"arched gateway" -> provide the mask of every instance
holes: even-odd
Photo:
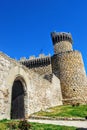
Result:
[[[10,70],[7,80],[7,85],[9,85],[9,105],[8,103],[10,110],[10,112],[8,109],[9,113],[7,114],[9,114],[9,118],[12,119],[19,119],[28,118],[28,87],[30,86],[29,84],[29,80],[24,69],[23,70],[20,66],[16,67],[18,66],[14,67]]]
[[[12,91],[11,104],[11,119],[18,119],[25,118],[25,105],[24,100],[26,93],[24,89],[25,85],[25,84],[22,78],[21,77],[17,77],[14,82],[12,87]]]

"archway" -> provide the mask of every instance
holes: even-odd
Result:
[[[24,101],[25,92],[24,89],[24,85],[21,79],[19,78],[17,78],[14,82],[12,87],[12,91],[11,106],[11,119],[20,119],[25,118],[25,111],[24,106],[25,108]]]

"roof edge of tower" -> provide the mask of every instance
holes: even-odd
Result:
[[[71,33],[67,32],[51,32],[51,35],[53,43],[54,44],[61,41],[69,41],[72,45],[73,42]]]

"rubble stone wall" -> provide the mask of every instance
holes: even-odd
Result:
[[[60,79],[62,92],[63,97],[64,101],[64,103],[68,104],[69,103],[79,103],[83,104],[87,103],[87,84],[86,75],[83,62],[82,57],[80,52],[76,51],[68,51],[70,52],[66,52],[58,54],[53,56],[52,58],[53,74],[54,72],[56,76]]]
[[[37,73],[44,78],[48,79],[50,82],[51,80],[52,69],[51,62],[51,56],[49,55],[46,56],[41,54],[41,55],[38,56],[40,57],[31,57],[28,59],[21,58],[19,61],[20,63],[24,65],[31,70],[32,70]]]
[[[38,74],[33,71],[34,70],[29,70],[28,68],[23,65],[22,65],[16,61],[12,59],[6,55],[2,53],[0,53],[0,119],[4,119],[5,118],[10,119],[11,115],[11,104],[12,92],[12,88],[14,81],[18,79],[19,80],[22,82],[24,89],[25,95],[24,99],[25,111],[25,116],[27,119],[30,115],[30,114],[41,110],[45,110],[46,108],[55,106],[60,105],[62,105],[62,97],[60,84],[60,80],[54,75],[52,77],[52,82],[50,82],[47,80],[43,78]]]
[[[52,68],[50,63],[49,65],[47,65],[36,67],[32,68],[33,71],[43,76],[44,78],[45,75],[49,75],[52,74]]]
[[[62,52],[71,51],[72,49],[72,44],[68,41],[61,41],[57,43],[54,45],[54,53],[57,54]]]

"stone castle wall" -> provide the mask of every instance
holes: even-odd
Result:
[[[34,57],[33,59],[29,58],[31,59],[24,59],[24,61],[22,60],[18,61],[27,67],[31,70],[32,70],[37,73],[44,78],[49,80],[50,82],[52,78],[52,71],[51,60],[51,56],[47,55],[49,56],[42,55],[42,58],[41,56],[36,58]]]
[[[59,43],[54,45],[54,52],[55,54],[68,51],[72,51],[72,44],[68,41],[60,41]]]
[[[10,58],[2,53],[0,53],[0,119],[4,119],[5,118],[10,119],[11,115],[11,105],[12,91],[12,87],[15,80],[19,80],[22,82],[25,94],[24,98],[25,116],[27,119],[30,115],[30,114],[41,110],[41,109],[43,110],[49,107],[60,105],[62,105],[62,97],[60,83],[59,79],[54,75],[52,77],[52,81],[50,82],[47,80],[43,78],[38,74],[33,71],[34,70],[29,70],[28,68],[23,65],[22,65],[16,61]],[[19,98],[16,99],[19,100]],[[15,87],[17,87],[16,85]]]
[[[76,51],[70,51],[62,53],[61,53],[53,56],[52,58],[53,74],[54,72],[56,76],[60,79],[62,91],[63,98],[64,103],[68,104],[69,103],[79,103],[83,104],[87,103],[87,84],[86,75],[83,62],[82,57],[80,52]]]
[[[52,74],[52,69],[51,64],[47,65],[37,67],[31,68],[33,71],[39,74],[44,77],[45,75],[49,75]]]

